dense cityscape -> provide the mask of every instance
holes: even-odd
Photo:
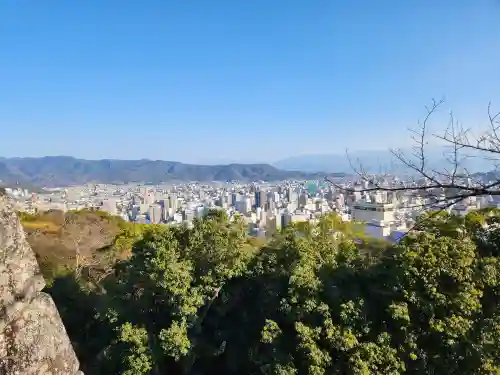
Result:
[[[413,227],[418,217],[425,210],[442,209],[438,202],[446,202],[448,193],[441,189],[428,190],[416,189],[426,184],[425,179],[408,183],[394,177],[381,179],[376,184],[384,189],[373,190],[374,185],[365,181],[341,180],[335,182],[311,181],[288,181],[272,184],[263,182],[250,184],[228,183],[192,183],[150,186],[138,184],[119,185],[97,184],[48,189],[41,193],[33,193],[26,189],[8,187],[7,192],[16,198],[18,209],[30,213],[38,213],[50,210],[59,210],[65,212],[73,210],[92,209],[103,211],[122,218],[126,221],[145,224],[191,225],[194,218],[201,218],[211,209],[224,209],[230,218],[236,215],[242,216],[248,225],[248,235],[268,238],[290,223],[310,221],[316,222],[321,215],[334,211],[344,220],[363,223],[365,233],[373,237],[395,241]],[[497,196],[472,196],[446,207],[448,212],[462,216],[471,210],[499,206]],[[472,186],[470,179],[464,182]],[[397,190],[403,186],[405,190]]]

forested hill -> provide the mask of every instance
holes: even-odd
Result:
[[[317,223],[294,223],[264,243],[248,237],[246,223],[237,217],[230,221],[224,211],[211,211],[202,219],[195,219],[192,227],[157,225],[137,225],[94,211],[52,212],[36,215],[20,214],[22,223],[48,283],[46,290],[55,301],[84,373],[88,375],[122,374],[127,375],[225,375],[248,374],[312,375],[329,374],[366,375],[438,374],[443,375],[499,375],[500,368],[500,209],[477,211],[458,217],[443,213],[422,218],[418,227],[395,246],[360,236],[360,228],[332,214],[322,216]]]
[[[56,156],[52,157],[30,158],[0,158],[0,180],[5,184],[18,183],[52,187],[56,186],[81,184],[89,182],[106,183],[125,183],[134,182],[157,183],[171,181],[226,181],[230,180],[249,181],[255,181],[259,180],[272,181],[291,179],[314,179],[323,178],[323,174],[280,170],[268,164],[196,165],[171,161],[151,160],[87,160],[64,156]]]

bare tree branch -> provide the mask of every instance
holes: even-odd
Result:
[[[68,248],[74,250],[75,254],[75,276],[80,278],[83,268],[91,268],[95,265],[99,265],[100,261],[96,257],[95,251],[108,244],[109,239],[103,226],[98,220],[80,220],[72,215],[67,215],[64,220],[62,236],[63,244]]]
[[[380,183],[383,179],[379,176],[369,173],[359,160],[354,164],[350,155],[346,152],[351,167],[359,181],[364,182],[366,186],[358,187],[354,182],[349,186],[340,185],[325,177],[326,181],[340,191],[350,194],[368,194],[374,192],[383,192],[406,193],[423,198],[425,202],[419,207],[422,211],[433,209],[441,210],[448,209],[469,198],[484,196],[500,196],[500,178],[495,178],[491,181],[485,181],[476,177],[466,165],[466,161],[479,158],[486,161],[495,163],[495,170],[500,163],[500,112],[493,113],[490,102],[488,106],[488,126],[479,136],[475,137],[470,129],[465,128],[455,119],[454,114],[450,112],[448,124],[441,135],[435,134],[429,134],[429,122],[433,115],[442,107],[444,100],[432,100],[431,105],[424,108],[426,112],[423,121],[419,122],[416,129],[410,129],[411,137],[414,145],[409,155],[400,149],[391,149],[391,154],[399,165],[405,167],[410,173],[420,177],[420,181],[412,180],[390,185]],[[437,169],[429,159],[429,154],[427,148],[430,136],[439,141],[443,141],[445,151],[443,155],[445,165]]]

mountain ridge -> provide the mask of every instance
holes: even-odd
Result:
[[[244,181],[255,181],[259,180],[270,181],[293,179],[320,179],[324,177],[324,173],[314,173],[298,171],[285,171],[266,163],[252,164],[241,164],[237,163],[217,165],[210,165],[190,164],[174,161],[142,159],[136,160],[104,159],[95,160],[81,159],[69,156],[46,156],[42,157],[26,157],[0,158],[0,181],[5,184],[21,183],[47,187],[64,186],[83,184],[91,182],[100,183],[130,183],[134,182],[151,183],[159,183],[173,181],[198,181],[202,182],[235,180]],[[344,174],[332,174],[339,176]]]
[[[340,154],[309,154],[293,156],[282,159],[271,164],[276,167],[283,170],[300,170],[306,172],[313,173],[319,171],[326,173],[333,172],[353,174],[353,166],[358,169],[361,164],[365,171],[372,173],[407,173],[411,171],[398,160],[390,150],[361,150]],[[426,157],[429,169],[442,170],[450,167],[449,159],[451,154],[451,147],[435,147],[429,147],[426,151]],[[485,172],[496,169],[495,165],[481,154],[472,150],[468,150],[467,155],[470,156],[462,160],[461,166],[473,172]],[[418,165],[418,161],[413,155],[414,151],[410,148],[400,150],[409,160],[416,161]],[[465,156],[462,152],[461,157]]]

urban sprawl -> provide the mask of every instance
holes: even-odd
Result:
[[[372,190],[369,182],[338,180],[335,184],[318,181],[309,182],[251,183],[201,183],[169,184],[150,186],[135,184],[120,185],[94,184],[51,189],[44,189],[42,194],[19,188],[7,188],[6,192],[14,198],[18,210],[33,213],[55,210],[63,211],[89,209],[101,210],[129,221],[144,224],[190,225],[193,219],[202,217],[211,209],[224,209],[230,217],[241,215],[248,224],[249,234],[258,237],[269,237],[290,223],[314,221],[323,214],[334,211],[345,221],[357,221],[365,223],[366,235],[396,241],[414,225],[417,218],[425,209],[440,209],[429,200],[446,201],[446,191],[435,191],[429,194],[429,189],[421,189],[426,180],[409,183],[395,178],[379,180],[376,185],[384,189]],[[454,214],[463,215],[474,209],[500,206],[493,196],[468,197],[446,209]],[[402,186],[409,189],[390,191]]]

